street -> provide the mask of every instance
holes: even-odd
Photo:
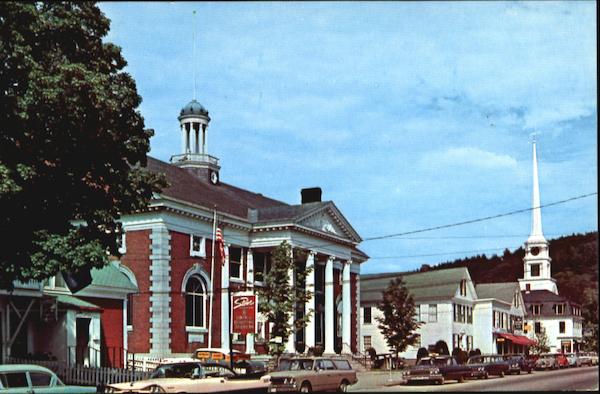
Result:
[[[385,386],[387,379],[382,375],[381,385],[376,387],[366,387],[358,385],[350,390],[356,392],[401,392],[424,391],[544,391],[582,390],[599,391],[599,373],[598,366],[592,367],[573,368],[554,371],[535,371],[531,374],[511,375],[503,378],[491,377],[486,380],[468,380],[463,383],[452,381],[448,382],[441,386],[433,384],[413,384],[409,385],[401,384],[390,386]]]

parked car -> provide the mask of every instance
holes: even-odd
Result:
[[[65,385],[54,372],[47,368],[38,365],[22,364],[8,364],[6,365],[0,365],[0,393],[39,393],[43,394],[66,393],[76,393],[80,394],[93,393],[97,393],[97,387]]]
[[[403,375],[407,384],[415,382],[434,382],[438,384],[442,384],[447,380],[456,380],[461,384],[466,378],[471,377],[471,369],[466,365],[459,364],[455,358],[451,356],[436,356],[434,357],[424,357],[419,360],[415,366],[409,368]]]
[[[556,353],[552,354],[554,355],[556,362],[557,367],[560,368],[568,368],[569,366],[569,362],[565,354],[563,353]]]
[[[207,362],[185,362],[159,365],[153,372],[149,379],[131,382],[105,385],[105,394],[126,393],[179,393],[183,392],[194,393],[215,393],[232,392],[241,393],[245,392],[260,393],[267,393],[269,385],[269,379],[264,376],[258,379],[239,374],[227,366],[219,363]]]
[[[474,355],[467,360],[467,364],[471,370],[471,377],[482,377],[486,378],[491,375],[503,377],[509,372],[509,365],[508,361],[504,359],[502,355]],[[483,365],[483,372],[480,370]]]
[[[568,366],[571,367],[579,367],[581,366],[581,362],[578,355],[575,353],[567,353],[565,355],[568,361]]]
[[[556,361],[556,359],[553,354],[541,354],[536,361],[535,368],[537,370],[541,370],[554,369],[558,368]]]
[[[581,352],[579,353],[578,354],[578,358],[581,366],[591,366],[592,364],[592,360],[591,356],[589,352]]]
[[[512,354],[508,355],[503,355],[503,357],[509,364],[509,375],[514,373],[519,374],[522,372],[532,373],[532,371],[535,367],[535,360],[526,356],[517,354]]]
[[[281,359],[276,370],[265,377],[270,379],[271,386],[269,390],[272,392],[287,392],[340,391],[344,392],[348,390],[349,386],[354,384],[358,381],[356,371],[352,369],[350,363],[345,359],[322,357],[293,357],[289,358]]]

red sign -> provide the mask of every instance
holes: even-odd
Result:
[[[255,333],[256,303],[256,295],[232,295],[232,308],[233,312],[232,321],[232,332],[242,334]]]

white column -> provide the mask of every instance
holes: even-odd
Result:
[[[356,347],[360,352],[364,352],[364,349],[362,348],[361,325],[362,320],[361,319],[360,289],[360,274],[356,276],[356,321],[352,323],[356,324],[356,342],[357,346]]]
[[[228,292],[229,284],[229,245],[224,245],[225,261],[221,271],[221,347],[225,349],[229,350],[230,317],[229,314],[229,296]]]
[[[252,251],[250,248],[247,250],[246,263],[246,283],[248,290],[254,294],[253,289],[254,280],[253,267],[253,256]],[[251,333],[246,335],[246,354],[255,354],[254,343],[254,334]],[[256,319],[259,316],[255,316]]]
[[[292,330],[287,340],[285,347],[285,353],[295,353],[295,335],[294,324],[296,311],[294,307],[292,312],[288,320],[288,323]],[[292,269],[288,271],[288,275],[290,287],[295,292],[294,274],[294,270]],[[293,259],[293,248],[291,248],[291,254],[290,258]]]
[[[189,148],[192,154],[198,153],[196,151],[196,147],[197,141],[196,134],[192,122],[189,123],[190,144]]]
[[[181,153],[184,154],[187,152],[187,140],[186,133],[185,124],[182,123],[181,126]]]
[[[152,227],[152,232],[150,235],[151,242],[150,269],[150,315],[150,352],[153,356],[160,357],[164,357],[169,355],[171,351],[171,316],[171,275],[170,234],[168,228],[163,224],[158,224]]]
[[[312,315],[305,328],[305,348],[307,352],[310,347],[315,347],[315,319],[316,309],[315,286],[315,265],[314,261],[315,253],[314,251],[309,251],[306,263],[306,269],[311,271],[306,275],[306,290],[311,292],[313,294],[305,304],[305,313],[307,314],[312,311]]]
[[[207,142],[206,135],[207,125],[203,124],[200,125],[202,136],[202,153],[205,154],[207,153]]]
[[[334,345],[335,338],[334,325],[334,294],[333,271],[333,266],[334,256],[330,256],[327,261],[325,269],[325,319],[324,323],[325,329],[325,346],[324,353],[329,354],[335,354]]]
[[[351,307],[352,303],[351,296],[351,277],[350,273],[351,261],[346,261],[343,263],[342,282],[342,352],[351,353]]]

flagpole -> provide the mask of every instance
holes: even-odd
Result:
[[[213,318],[213,305],[214,283],[214,272],[215,250],[216,226],[217,212],[215,204],[213,222],[213,227],[211,259],[211,287],[209,296],[210,296],[209,320],[208,341],[208,348],[212,347],[212,343],[211,340],[212,336]]]

